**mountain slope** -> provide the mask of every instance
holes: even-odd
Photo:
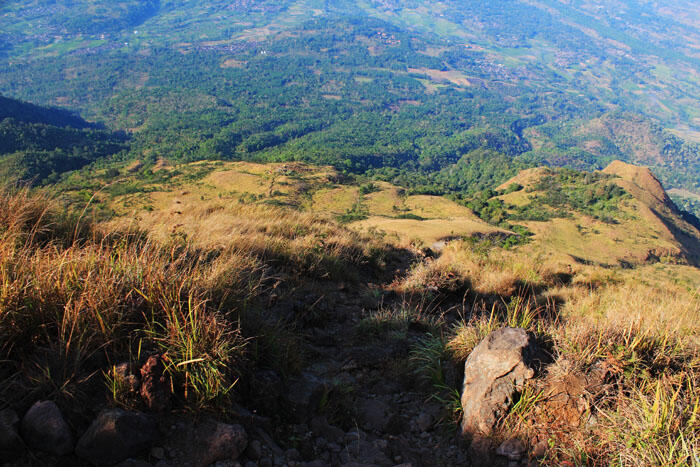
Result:
[[[91,163],[128,149],[127,137],[105,131],[94,129],[92,125],[80,118],[64,110],[42,107],[7,98],[0,97],[0,177],[5,182],[23,182],[44,183],[48,181],[57,181],[60,174],[79,169]]]
[[[500,186],[501,191],[515,184],[524,188],[497,197],[504,203],[513,222],[522,223],[534,233],[533,244],[524,247],[546,252],[565,262],[567,256],[579,262],[607,265],[618,264],[638,264],[663,260],[698,265],[700,260],[700,232],[697,227],[686,221],[648,168],[638,167],[615,160],[602,172],[581,177],[575,173],[563,172],[544,168],[527,170]],[[612,186],[619,186],[623,191],[616,191]]]

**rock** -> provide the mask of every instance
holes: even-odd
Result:
[[[301,459],[301,455],[299,451],[293,448],[286,451],[285,452],[285,456],[286,460],[291,461],[298,461]]]
[[[127,389],[131,393],[135,393],[139,391],[141,384],[141,380],[133,371],[132,365],[128,363],[122,363],[117,365],[113,369],[113,377],[122,383]]]
[[[423,432],[427,431],[431,427],[433,423],[433,419],[432,415],[426,412],[422,412],[415,420],[415,425],[418,431]]]
[[[406,431],[407,431],[408,423],[404,416],[395,413],[390,415],[384,427],[384,431],[389,434],[394,435],[398,435]]]
[[[468,450],[470,460],[473,467],[493,467],[495,464],[492,454],[493,450],[493,445],[492,440],[486,437],[476,434],[473,438]]]
[[[521,459],[526,451],[525,445],[519,440],[515,438],[504,441],[499,447],[498,446],[496,453],[501,456],[507,457],[510,461],[517,461]]]
[[[471,352],[465,364],[465,370],[461,400],[463,410],[462,433],[469,435],[479,434],[490,435],[495,424],[508,408],[515,392],[523,388],[525,381],[533,377],[535,373],[534,368],[537,360],[538,352],[534,338],[523,329],[506,327],[492,332]]]
[[[13,461],[24,452],[24,444],[17,431],[17,427],[19,420],[16,411],[9,409],[0,410],[0,461]]]
[[[128,412],[121,409],[110,409],[100,413],[80,439],[76,449],[76,454],[94,465],[111,465],[136,455],[149,449],[151,444],[155,438],[157,431],[156,423],[151,417],[139,412]]]
[[[323,397],[328,391],[328,387],[327,383],[310,372],[303,372],[301,376],[290,383],[286,398],[288,402],[295,419],[299,422],[303,422],[313,415],[317,409]]]
[[[115,467],[154,467],[149,463],[145,461],[138,459],[133,459],[129,458],[115,465]]]
[[[312,419],[310,425],[313,432],[317,435],[321,435],[327,440],[333,442],[338,442],[343,440],[345,436],[344,431],[336,426],[330,425],[325,417],[317,416]]]
[[[165,451],[163,447],[153,447],[151,450],[151,457],[152,457],[158,460],[163,460],[165,457]]]
[[[546,440],[542,440],[536,444],[535,445],[532,450],[532,456],[535,458],[540,458],[545,457],[548,448],[548,444]]]
[[[29,447],[60,456],[69,454],[73,451],[74,443],[74,439],[70,429],[59,409],[53,401],[41,401],[35,403],[24,416],[21,425],[21,430],[22,436]]]
[[[144,401],[150,410],[155,411],[160,411],[167,410],[170,406],[170,395],[171,397],[170,387],[167,383],[165,372],[165,367],[159,355],[152,355],[147,360],[140,370],[141,376],[141,386],[140,393]]]
[[[275,372],[271,370],[259,370],[252,377],[250,383],[250,396],[251,402],[255,408],[267,414],[276,414],[280,409],[280,403],[283,394],[282,387],[283,387],[282,378]]]
[[[376,399],[359,399],[357,402],[357,411],[363,427],[368,430],[382,431],[386,425],[389,418],[389,406],[380,400]]]
[[[357,437],[354,441],[348,443],[345,449],[340,454],[340,460],[342,464],[347,465],[394,465],[380,447],[376,446],[375,444]]]
[[[243,427],[239,425],[234,425],[211,421],[207,421],[198,425],[190,447],[191,449],[184,465],[191,465],[204,467],[219,461],[233,461],[237,460],[247,447],[248,441],[247,435]]]
[[[262,446],[260,440],[254,440],[249,443],[245,453],[248,458],[255,461],[259,460],[262,456]]]

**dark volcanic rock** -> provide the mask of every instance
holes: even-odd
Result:
[[[0,461],[10,461],[14,460],[24,452],[24,445],[17,431],[17,426],[19,419],[16,413],[10,409],[0,410]]]
[[[60,456],[68,454],[73,451],[74,441],[72,433],[61,412],[54,402],[50,401],[41,401],[35,403],[24,416],[21,425],[21,430],[22,436],[29,447]]]
[[[101,413],[79,440],[76,450],[77,455],[95,465],[111,465],[127,459],[149,449],[156,435],[157,429],[155,421],[151,417],[139,412],[129,412],[119,409],[110,409]]]
[[[243,427],[239,425],[234,425],[211,421],[200,423],[196,428],[194,436],[191,446],[187,446],[188,452],[186,456],[183,460],[182,465],[188,465],[205,467],[218,461],[233,461],[237,460],[247,447],[248,440],[247,435]]]

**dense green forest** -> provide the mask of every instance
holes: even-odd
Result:
[[[88,123],[76,116],[64,111],[36,106],[0,96],[0,174],[6,181],[19,181],[39,184],[57,182],[63,173],[79,169],[91,163],[128,150],[128,140],[126,136],[92,128]]]
[[[518,0],[497,3],[475,0],[441,2],[430,10],[422,1],[343,2],[193,2],[148,1],[88,2],[76,0],[59,4],[15,0],[0,7],[3,53],[0,57],[0,93],[43,105],[61,105],[109,128],[110,134],[77,121],[67,124],[83,132],[35,127],[39,124],[63,127],[72,117],[4,123],[5,150],[14,170],[36,158],[35,167],[23,175],[46,179],[112,155],[100,165],[136,158],[147,166],[162,157],[176,162],[209,159],[312,162],[400,184],[416,192],[473,194],[504,181],[522,168],[545,164],[591,170],[618,159],[650,166],[666,186],[700,192],[700,144],[686,138],[698,124],[693,96],[700,97],[697,79],[698,61],[688,50],[700,37],[690,18],[672,17],[646,3],[620,9],[614,18],[605,15],[609,1],[596,10],[580,0],[567,5],[551,0],[538,7]],[[0,105],[0,118],[12,115],[10,103]],[[17,134],[28,135],[26,147],[12,143]],[[67,143],[51,146],[60,135]],[[639,31],[653,32],[652,40]],[[40,25],[43,34],[32,33]]]

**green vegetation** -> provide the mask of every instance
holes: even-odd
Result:
[[[695,30],[647,5],[638,5],[640,13],[625,10],[612,28],[605,15],[578,1],[566,7],[554,2],[545,9],[518,1],[507,6],[481,1],[447,2],[438,18],[420,2],[395,2],[325,5],[309,0],[290,2],[179,2],[67,2],[47,5],[21,0],[0,6],[1,39],[11,45],[0,58],[0,92],[38,103],[67,106],[114,129],[133,133],[126,157],[151,164],[160,158],[176,161],[223,159],[265,162],[299,160],[363,174],[409,188],[411,193],[458,193],[471,195],[509,179],[522,168],[544,164],[590,170],[602,167],[614,158],[651,165],[666,186],[698,191],[700,147],[672,135],[662,128],[693,128],[693,96],[700,96],[691,74],[697,62],[676,38],[685,37],[692,44],[700,41]],[[660,65],[651,72],[634,54],[609,52],[618,48],[648,55]],[[478,40],[466,36],[469,28],[481,30]],[[304,11],[318,12],[311,19]],[[574,22],[562,22],[562,14]]]

